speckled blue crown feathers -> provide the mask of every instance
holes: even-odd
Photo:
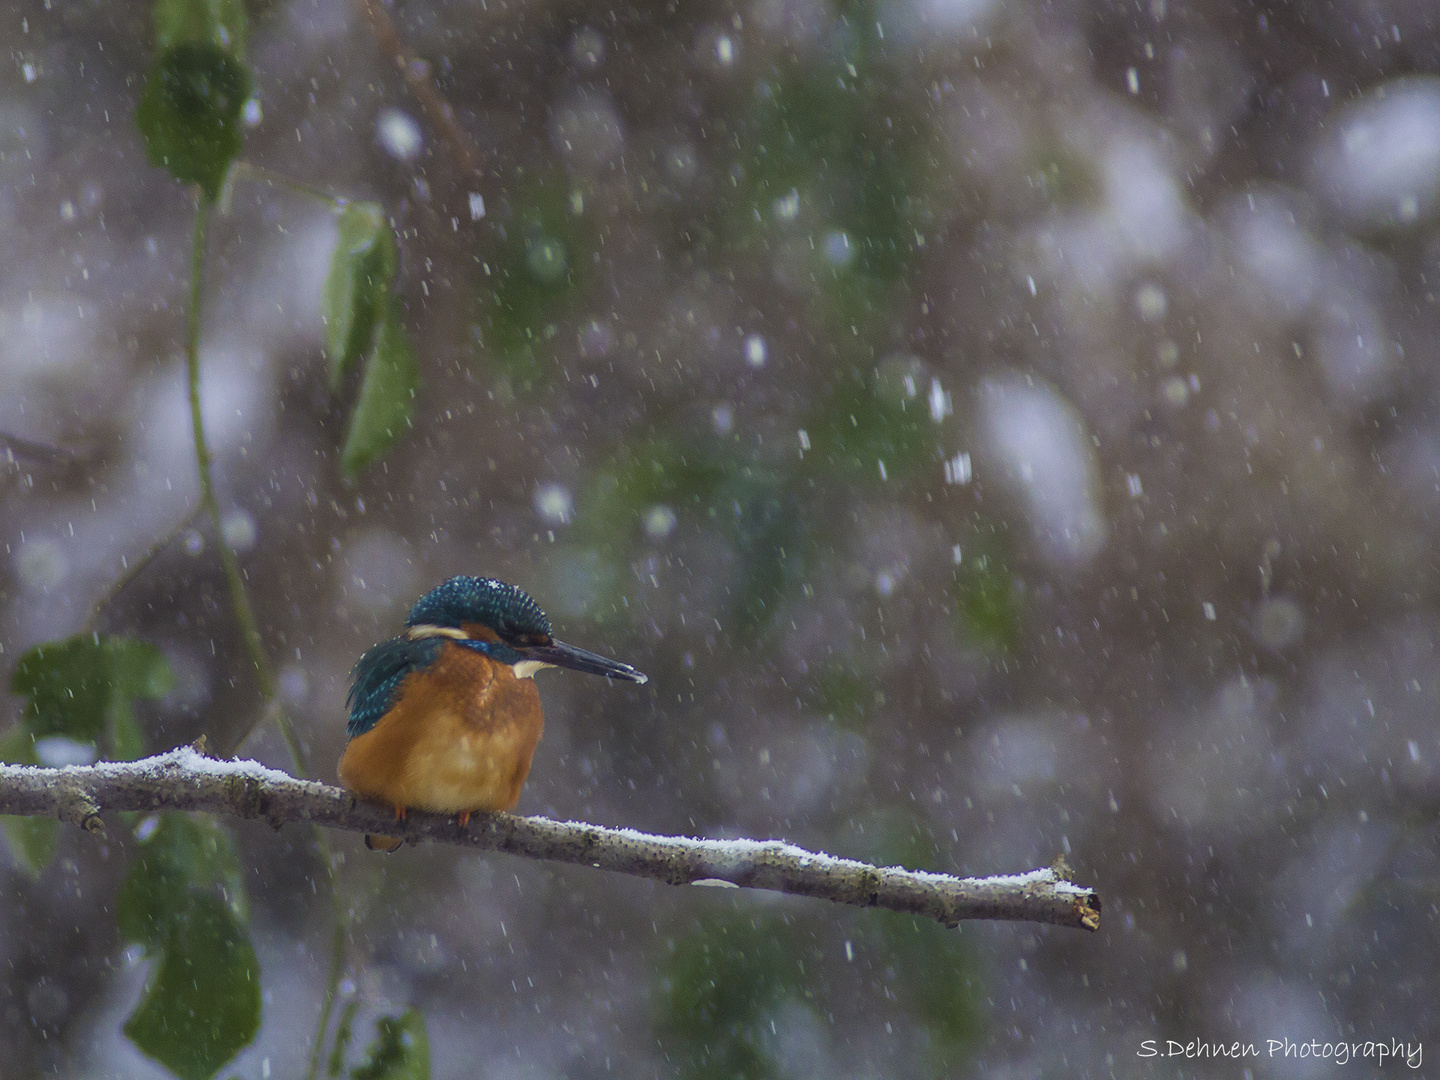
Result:
[[[456,576],[426,594],[415,603],[406,620],[407,626],[426,625],[458,627],[466,623],[475,623],[491,628],[505,640],[520,637],[542,637],[548,639],[552,634],[551,624],[536,602],[524,591],[512,585],[488,578]]]

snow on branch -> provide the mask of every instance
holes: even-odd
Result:
[[[937,920],[950,927],[965,919],[1029,921],[1096,931],[1102,906],[1096,891],[1068,882],[1064,865],[1013,875],[964,879],[942,874],[881,867],[816,853],[779,841],[691,839],[504,813],[477,814],[463,827],[452,817],[416,812],[397,822],[391,810],[364,801],[339,788],[296,778],[250,761],[221,761],[187,747],[138,761],[52,769],[0,764],[0,814],[54,816],[97,832],[103,829],[99,815],[105,811],[205,811],[265,820],[277,829],[286,822],[308,822],[343,830],[441,842],[592,867],[659,880],[668,883],[760,888],[858,906],[873,906]]]

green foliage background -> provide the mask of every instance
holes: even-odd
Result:
[[[186,1077],[424,1076],[428,1073],[693,1076],[1107,1074],[1146,1036],[1253,1030],[1278,1008],[1301,1026],[1430,1039],[1431,863],[1437,576],[1432,564],[1437,350],[1437,38],[1431,6],[1009,0],[462,4],[181,0],[100,8],[18,0],[9,14],[10,76],[0,80],[0,659],[14,691],[0,757],[25,764],[128,759],[197,740],[329,781],[344,744],[344,690],[356,656],[397,630],[414,598],[453,573],[489,574],[532,592],[564,640],[633,663],[652,677],[642,688],[542,672],[547,727],[520,809],[672,834],[780,837],[837,854],[969,874],[1024,870],[1064,854],[1106,897],[1099,938],[1006,927],[950,932],[900,919],[708,889],[682,890],[428,848],[375,859],[345,836],[162,814],[109,819],[106,839],[44,819],[8,820],[0,887],[0,1070],[24,1077],[144,1067]]]

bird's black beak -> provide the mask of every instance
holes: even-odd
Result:
[[[630,665],[608,659],[597,654],[553,640],[549,645],[526,647],[520,650],[527,660],[533,660],[555,666],[642,684],[648,682],[648,677]]]

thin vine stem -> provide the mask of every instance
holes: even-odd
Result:
[[[334,195],[316,186],[292,178],[244,160],[235,163],[227,180],[227,186],[233,185],[236,180],[245,179],[275,187],[279,187],[295,194],[323,202],[333,208],[345,205],[348,200],[343,197]]]
[[[89,634],[96,630],[109,606],[119,598],[131,584],[159,558],[181,534],[193,526],[201,511],[198,507],[190,510],[180,522],[175,525],[169,533],[150,547],[140,558],[133,562],[126,562],[121,574],[95,603],[80,633]]]
[[[212,204],[202,197],[198,202],[193,234],[190,301],[187,323],[186,351],[189,399],[200,493],[201,508],[212,521],[233,610],[241,629],[244,645],[253,667],[261,695],[268,704],[278,699],[277,684],[264,650],[263,643],[235,553],[226,540],[219,504],[215,493],[210,453],[205,433],[200,392],[200,348],[203,290],[203,261],[208,220]],[[280,709],[274,717],[296,767],[304,775],[303,754],[288,719]]]
[[[200,488],[200,510],[209,516],[214,528],[231,601],[265,706],[262,715],[272,715],[286,745],[296,774],[302,779],[307,777],[303,751],[279,700],[278,686],[268,659],[235,553],[226,540],[212,474],[211,457],[205,433],[200,392],[200,349],[204,276],[203,271],[206,234],[212,204],[202,196],[198,199],[192,243],[190,302],[187,319],[186,353],[189,397],[195,456]],[[347,925],[346,914],[341,903],[332,848],[324,832],[316,825],[313,831],[329,889],[335,926],[325,997],[313,1042],[306,1080],[315,1080],[344,962]]]
[[[338,993],[338,987],[343,968],[348,926],[348,920],[344,918],[344,913],[338,911],[332,941],[332,953],[326,988],[304,1080],[314,1080],[318,1077],[326,1039]],[[339,895],[332,887],[332,896]]]

